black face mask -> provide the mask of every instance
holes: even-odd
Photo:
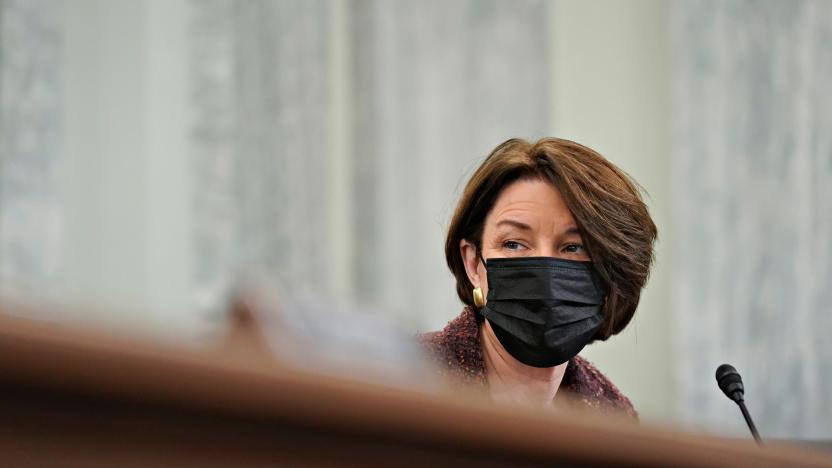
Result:
[[[489,321],[496,336],[504,348],[521,363],[536,367],[551,367],[564,363],[576,355],[593,337],[603,322],[602,304],[606,293],[599,277],[591,262],[567,260],[549,257],[492,258],[485,262],[488,281],[488,292],[486,305],[481,312]]]

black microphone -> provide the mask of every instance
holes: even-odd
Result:
[[[741,377],[737,370],[732,366],[728,364],[723,364],[718,367],[716,371],[716,379],[719,387],[727,397],[737,403],[741,410],[745,420],[756,442],[762,446],[762,442],[758,432],[744,403],[744,388]]]

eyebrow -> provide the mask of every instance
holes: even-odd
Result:
[[[515,227],[522,230],[531,231],[532,229],[530,225],[521,222],[516,220],[510,219],[505,219],[498,222],[497,226],[507,225]]]
[[[516,220],[510,219],[505,219],[498,222],[497,227],[505,225],[511,226],[523,230],[528,231],[532,230],[531,226],[525,223]],[[580,236],[581,234],[580,230],[575,226],[571,226],[565,230],[559,235],[563,236],[576,235]]]

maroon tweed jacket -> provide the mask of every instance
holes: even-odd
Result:
[[[486,372],[480,342],[479,328],[474,311],[467,306],[459,316],[452,320],[443,330],[426,333],[418,336],[419,341],[437,361],[443,374],[464,384],[487,389]],[[573,404],[582,407],[622,413],[636,420],[638,416],[629,399],[625,396],[597,369],[585,359],[577,356],[569,361],[557,395],[565,391],[571,394]]]

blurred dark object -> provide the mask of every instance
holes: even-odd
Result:
[[[429,391],[446,389],[413,333],[408,333],[382,316],[354,306],[339,304],[310,293],[300,293],[275,281],[269,282],[260,281],[241,288],[233,296],[226,345],[229,352],[242,354],[253,359],[270,359],[282,366],[323,374],[334,374],[389,385]]]
[[[832,459],[822,454],[774,444],[761,450],[751,444],[638,427],[587,417],[573,417],[552,412],[505,407],[465,397],[426,393],[284,368],[273,360],[249,358],[255,346],[242,353],[191,350],[12,318],[0,310],[0,466],[26,467],[197,466],[203,467],[306,466],[457,466],[667,466],[688,467],[733,466],[830,466]]]

